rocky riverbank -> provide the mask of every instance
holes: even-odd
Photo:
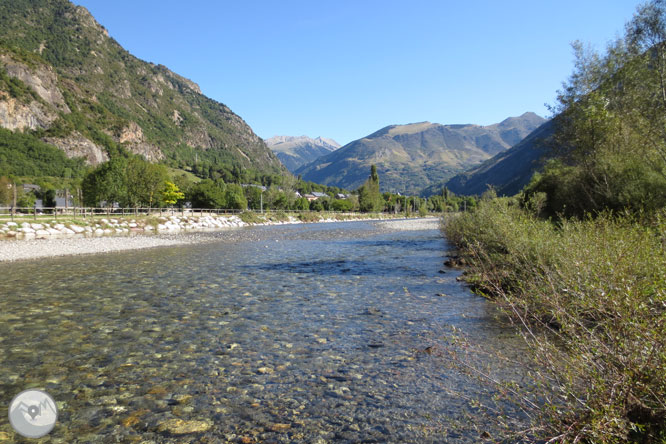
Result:
[[[90,221],[83,219],[67,222],[52,221],[47,223],[41,222],[7,222],[0,224],[0,235],[8,238],[25,239],[46,239],[54,237],[65,237],[79,235],[83,237],[98,237],[112,235],[126,235],[132,233],[148,233],[159,232],[164,233],[186,231],[194,231],[240,227],[250,225],[237,215],[225,216],[190,216],[150,217],[139,219],[124,219],[104,218]],[[287,216],[284,220],[276,223],[295,223],[299,221],[292,216]],[[267,220],[260,220],[260,223],[268,224],[277,222]]]
[[[252,222],[243,221],[241,217],[235,215],[215,216],[179,217],[175,216],[125,220],[109,218],[86,223],[81,220],[69,223],[65,222],[4,222],[0,226],[0,248],[0,262],[12,261],[80,254],[89,254],[178,245],[205,242],[209,237],[189,233],[206,232],[235,229],[252,225],[270,225],[303,223],[303,221],[291,215],[286,215],[278,219],[262,218],[258,217]],[[423,219],[380,221],[382,228],[389,230],[406,230],[436,228],[437,218]],[[336,222],[340,221],[327,216],[316,222]]]

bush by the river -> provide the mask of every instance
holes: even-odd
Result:
[[[494,299],[522,330],[534,353],[538,370],[533,376],[542,389],[533,399],[538,399],[540,408],[525,407],[533,421],[533,428],[526,433],[532,439],[552,439],[556,442],[666,442],[666,211],[639,220],[636,216],[604,213],[593,219],[550,221],[539,219],[533,213],[518,206],[516,200],[496,199],[482,202],[475,211],[450,218],[445,225],[446,234],[459,248],[460,254],[471,266],[469,280],[479,292]]]

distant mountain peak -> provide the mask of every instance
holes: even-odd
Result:
[[[265,140],[267,145],[277,156],[284,165],[292,172],[300,167],[313,161],[319,157],[340,148],[340,144],[334,140],[329,138],[324,138],[320,136],[314,139],[304,135],[302,136],[275,136]]]

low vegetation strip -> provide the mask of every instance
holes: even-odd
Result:
[[[467,278],[478,292],[494,300],[522,329],[541,371],[535,372],[534,377],[541,390],[531,397],[539,400],[539,408],[523,405],[533,419],[533,427],[526,433],[530,439],[558,442],[666,442],[666,212],[661,212],[639,221],[638,216],[603,213],[592,219],[551,221],[540,219],[518,205],[516,199],[484,200],[475,211],[448,218],[444,227],[447,236],[459,249],[460,259],[470,266]]]

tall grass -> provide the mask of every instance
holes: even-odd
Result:
[[[541,388],[539,409],[529,406],[534,422],[527,434],[529,438],[546,442],[592,442],[596,443],[647,442],[666,443],[666,218],[663,213],[640,221],[634,217],[604,214],[589,220],[564,220],[556,223],[539,219],[504,198],[483,202],[476,211],[459,215],[447,221],[444,228],[448,238],[458,246],[461,255],[470,265],[468,278],[477,291],[493,299],[520,326],[540,369],[532,375]]]

